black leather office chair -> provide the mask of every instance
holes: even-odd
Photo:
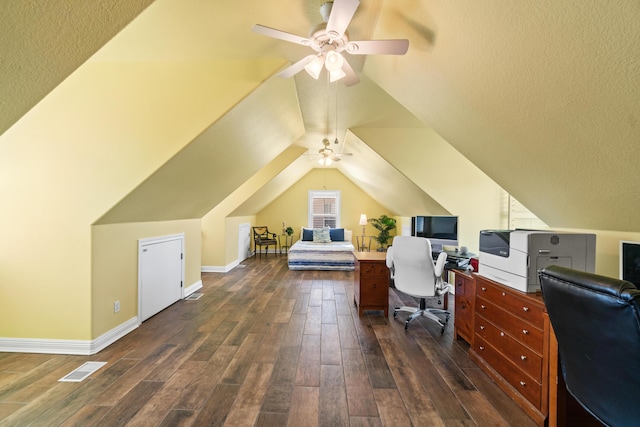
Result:
[[[582,406],[602,423],[612,426],[640,426],[640,291],[633,283],[556,266],[549,266],[539,271],[539,275],[543,296],[558,343],[562,373],[568,390]]]

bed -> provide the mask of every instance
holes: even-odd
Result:
[[[354,271],[354,257],[352,253],[355,249],[352,243],[352,231],[344,229],[328,229],[330,238],[318,239],[308,238],[314,229],[303,228],[300,234],[301,238],[293,244],[288,253],[288,266],[290,270],[331,270]],[[321,235],[327,234],[320,232]]]

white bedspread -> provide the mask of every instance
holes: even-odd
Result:
[[[306,241],[298,240],[290,249],[288,256],[288,264],[290,269],[295,270],[344,270],[349,271],[354,269],[354,258],[352,253],[355,249],[352,243],[348,241],[335,241],[328,243],[317,243],[310,241]]]

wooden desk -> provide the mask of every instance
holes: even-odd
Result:
[[[354,273],[354,302],[358,309],[358,315],[362,316],[364,310],[384,310],[384,317],[388,317],[389,297],[389,271],[386,265],[386,252],[353,252],[355,258]]]

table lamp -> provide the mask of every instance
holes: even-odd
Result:
[[[359,222],[359,225],[363,226],[362,227],[362,244],[361,242],[362,248],[364,248],[365,244],[365,228],[367,224],[367,218],[366,214],[361,214]]]

